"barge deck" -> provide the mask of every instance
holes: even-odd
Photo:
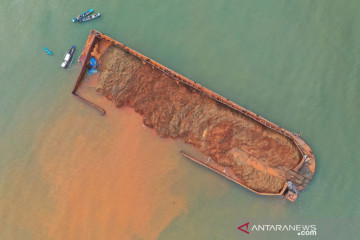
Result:
[[[283,166],[280,164],[269,164],[269,161],[264,161],[250,156],[245,159],[241,159],[242,163],[231,163],[225,164],[215,156],[224,156],[216,153],[211,159],[211,161],[205,162],[198,160],[186,153],[182,152],[184,156],[222,175],[231,180],[260,195],[285,195],[286,198],[292,201],[296,199],[298,193],[305,189],[308,185],[315,172],[315,161],[314,154],[304,140],[297,135],[283,128],[248,110],[183,76],[168,68],[103,34],[92,29],[79,60],[82,65],[82,68],[72,92],[76,96],[98,110],[101,114],[105,114],[105,110],[95,104],[88,101],[77,94],[77,91],[85,74],[88,63],[91,56],[101,59],[108,48],[112,47],[116,47],[128,55],[122,57],[124,58],[131,56],[128,61],[134,61],[135,58],[140,61],[143,65],[149,66],[154,70],[153,75],[159,77],[158,71],[175,81],[177,85],[182,84],[194,92],[200,93],[203,98],[207,97],[216,103],[220,104],[221,108],[229,108],[225,111],[235,111],[238,117],[245,116],[260,125],[264,128],[269,129],[296,146],[299,157],[297,164],[290,167]],[[260,187],[252,187],[249,183],[242,179],[241,174],[235,172],[244,166],[266,175],[265,178],[280,179],[282,183],[282,187],[274,191],[267,190]],[[103,94],[110,99],[112,98],[109,93],[103,90]],[[205,154],[210,152],[201,145]],[[194,139],[189,138],[186,142],[190,143]],[[107,60],[100,61],[100,65]],[[142,110],[136,110],[141,114]],[[238,154],[232,150],[232,154]],[[136,107],[132,102],[132,107]],[[235,159],[234,161],[241,161]],[[227,154],[231,151],[227,151]]]

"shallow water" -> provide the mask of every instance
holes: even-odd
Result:
[[[358,182],[360,137],[357,125],[360,118],[359,48],[360,26],[358,1],[204,1],[143,1],[68,1],[0,1],[0,82],[0,239],[238,239],[248,237],[236,228],[246,222],[280,224],[317,224],[317,239],[354,239],[355,227],[360,219]],[[64,52],[74,43],[77,47],[77,59],[91,29],[98,30],[268,119],[292,131],[301,132],[307,139],[315,154],[317,165],[315,178],[294,204],[278,198],[258,196],[194,163],[182,157],[178,152],[179,142],[158,138],[152,131],[141,126],[141,118],[129,109],[118,110],[101,98],[96,99],[110,111],[105,118],[69,94],[80,70],[75,61],[71,69],[63,70],[60,65]],[[100,18],[86,24],[73,24],[70,19],[90,7],[103,14]],[[272,233],[256,233],[256,239],[295,239],[296,233]],[[91,85],[83,85],[81,91],[97,98]],[[55,52],[53,57],[46,56],[40,47],[44,46]]]

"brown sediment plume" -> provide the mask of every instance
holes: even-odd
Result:
[[[272,195],[281,195],[287,190],[288,185],[287,181],[293,182],[298,189],[302,190],[307,186],[315,171],[315,161],[314,156],[307,144],[296,135],[241,107],[165,67],[118,42],[96,31],[92,31],[90,35],[95,35],[98,40],[93,49],[87,49],[83,51],[98,57],[100,74],[98,81],[97,91],[115,103],[117,107],[129,106],[142,116],[145,125],[156,130],[160,137],[180,138],[185,142],[195,146],[211,160],[203,164],[234,181],[259,194]],[[199,161],[189,156],[194,161]]]
[[[187,169],[179,169],[180,157],[170,162],[166,160],[176,151],[176,146],[170,141],[165,141],[156,137],[151,131],[144,131],[139,116],[129,109],[125,109],[119,114],[115,114],[105,119],[106,126],[96,131],[91,130],[104,123],[103,119],[98,119],[87,123],[88,116],[76,113],[73,107],[66,115],[62,115],[42,133],[41,142],[36,150],[45,181],[49,187],[49,196],[52,201],[51,209],[41,215],[32,228],[36,237],[44,234],[44,238],[34,237],[34,239],[146,239],[156,240],[161,233],[174,219],[185,211],[188,203],[187,194],[193,191],[189,184],[179,190],[177,183],[187,176]],[[101,102],[110,111],[114,111],[108,104]],[[42,208],[41,202],[36,204],[37,210]],[[60,145],[55,143],[61,141]],[[155,154],[153,148],[157,149]]]

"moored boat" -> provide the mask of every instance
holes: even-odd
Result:
[[[53,54],[50,50],[44,47],[43,46],[43,50],[47,53],[45,54],[50,55],[52,56]]]
[[[64,58],[64,60],[61,65],[61,67],[66,68],[69,62],[70,61],[75,50],[75,45],[73,45],[66,54]]]
[[[76,22],[81,20],[83,18],[87,16],[93,12],[94,11],[93,9],[89,9],[89,10],[77,16],[76,18],[72,19],[72,22]]]
[[[96,13],[96,14],[91,15],[83,18],[79,20],[79,22],[83,22],[92,20],[96,18],[100,17],[100,13]]]

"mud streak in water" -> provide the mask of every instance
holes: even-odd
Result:
[[[186,173],[177,167],[181,159],[180,155],[170,156],[177,152],[173,142],[160,139],[152,131],[143,129],[140,117],[128,108],[122,111],[115,109],[116,113],[107,115],[106,119],[92,115],[96,118],[91,120],[89,116],[67,115],[59,119],[45,131],[39,152],[44,177],[51,187],[50,195],[54,202],[55,208],[53,212],[47,216],[49,238],[55,239],[156,239],[161,232],[173,219],[184,211],[187,201],[184,195],[178,195],[174,189],[177,182]],[[66,138],[73,140],[65,142],[59,141]],[[167,161],[170,157],[174,161]],[[156,148],[157,152],[152,151]]]

